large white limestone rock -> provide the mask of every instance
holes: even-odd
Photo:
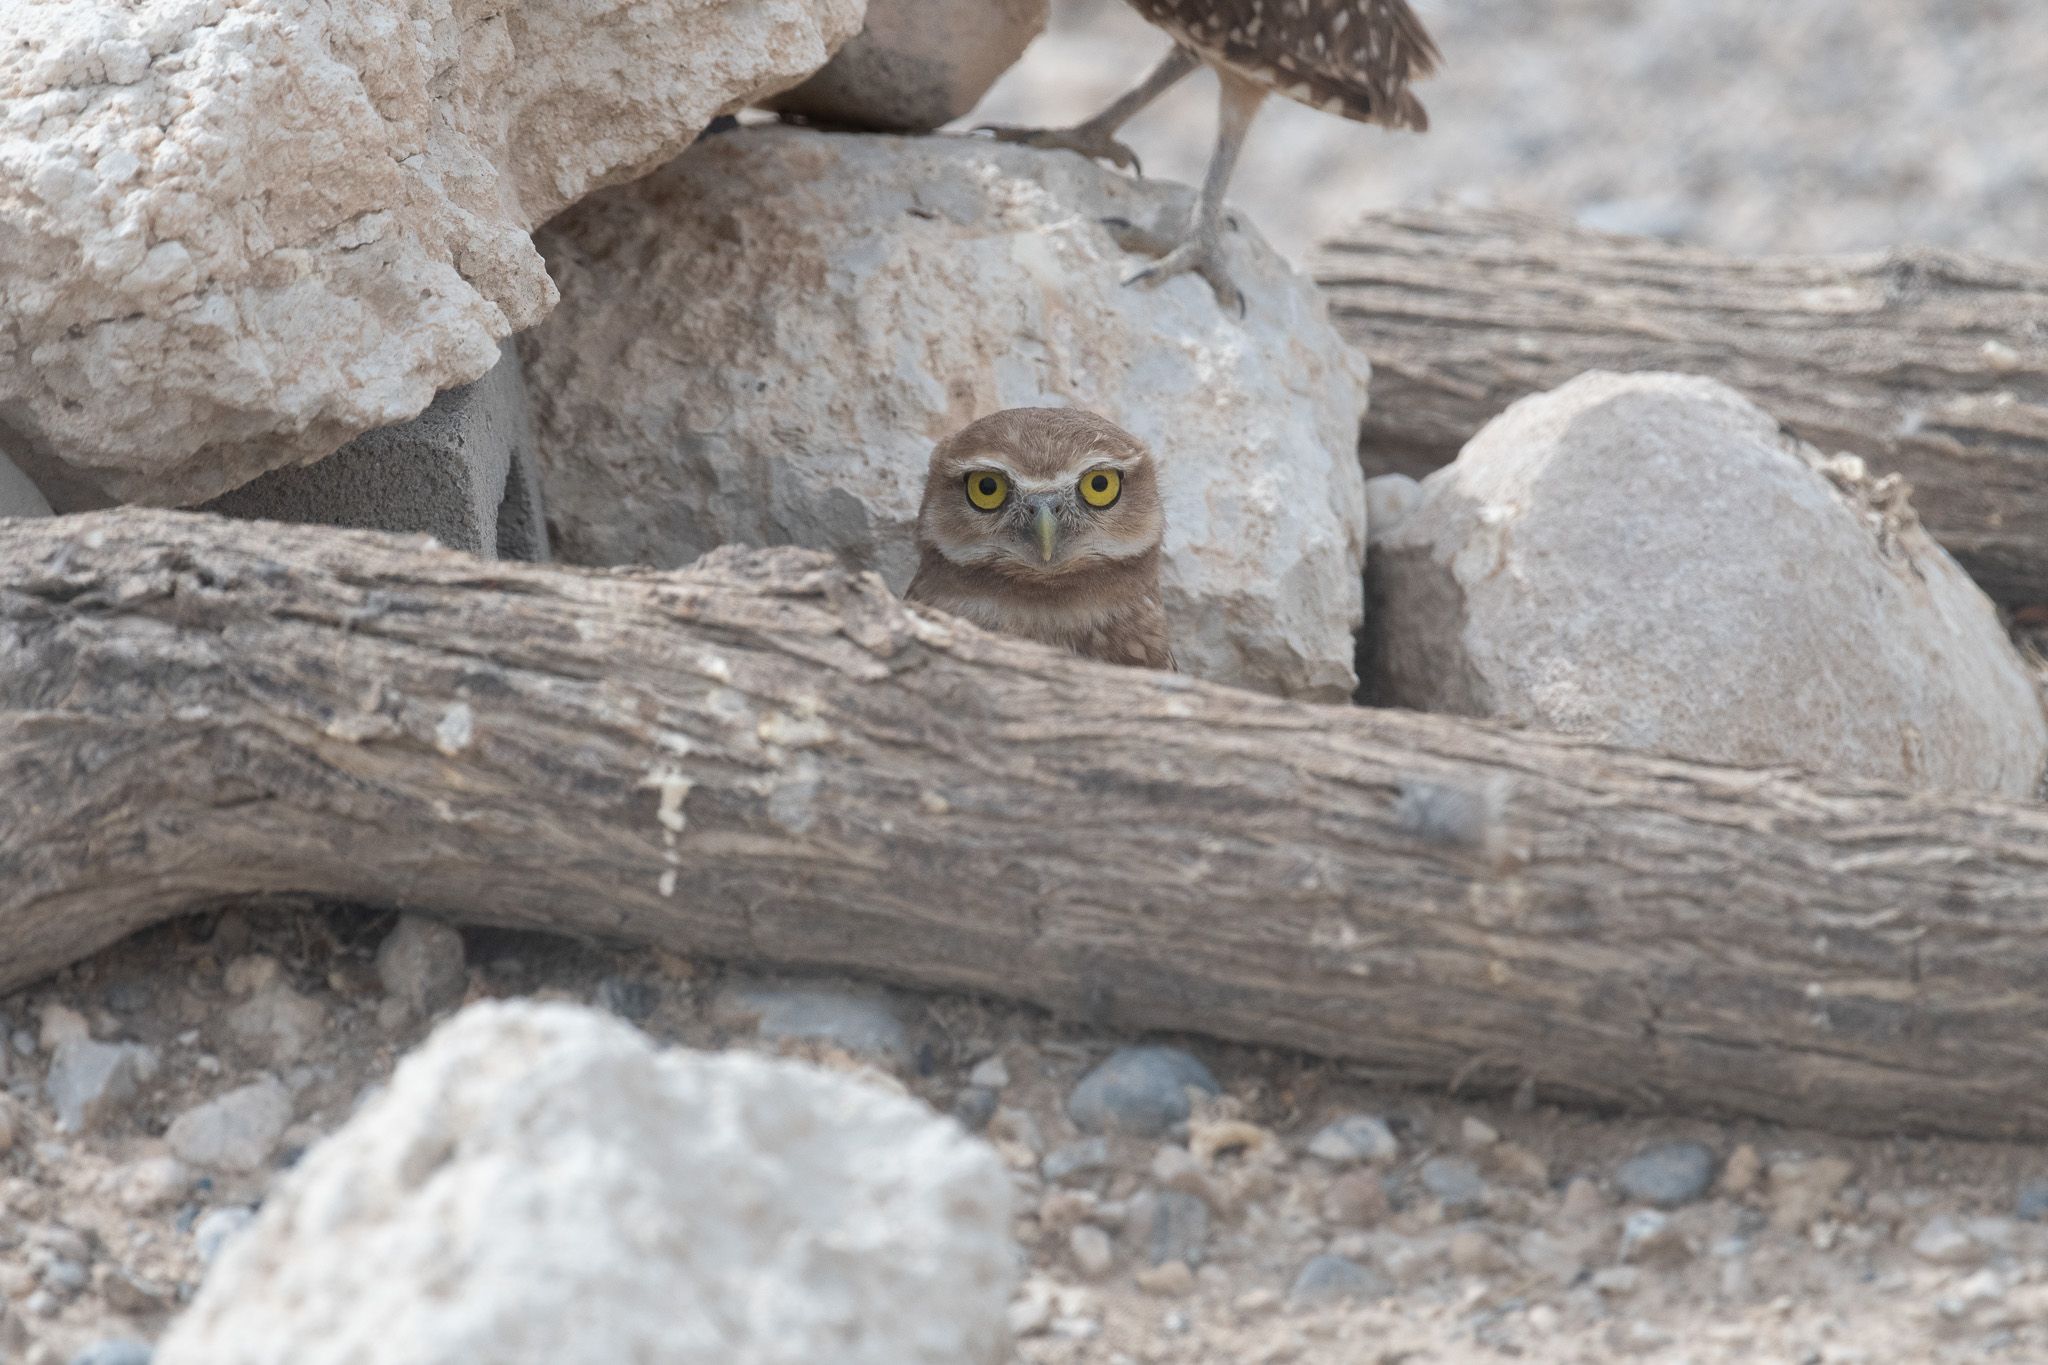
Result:
[[[1004,1318],[1015,1268],[1009,1237],[1009,1178],[991,1149],[915,1100],[804,1065],[752,1056],[661,1051],[631,1026],[580,1006],[484,1003],[464,1010],[401,1063],[388,1087],[285,1177],[252,1225],[226,1246],[192,1305],[157,1348],[156,1365],[728,1365],[995,1365],[1005,1357]]]
[[[357,434],[415,416],[438,391],[478,379],[497,361],[497,340],[542,318],[555,297],[528,231],[589,190],[648,170],[681,150],[717,113],[801,80],[861,25],[863,0],[7,0],[0,4],[0,438],[61,507],[101,498],[195,503],[271,469],[320,458]]]
[[[1110,215],[1148,223],[1192,198],[1185,188],[1131,180],[1076,156],[959,137],[905,139],[765,128],[709,138],[649,179],[596,196],[551,225],[541,240],[564,301],[546,325],[523,338],[558,553],[575,563],[681,565],[723,542],[803,545],[837,552],[902,590],[915,567],[914,518],[932,445],[979,415],[1018,405],[1070,405],[1099,411],[1149,443],[1159,458],[1167,511],[1166,600],[1181,668],[1201,676],[1284,694],[1338,701],[1352,691],[1366,508],[1355,448],[1368,367],[1331,329],[1318,294],[1248,229],[1232,235],[1231,266],[1250,303],[1242,320],[1192,276],[1149,289],[1120,283],[1134,262],[1096,220]]]
[[[2017,797],[2034,796],[2048,761],[2048,726],[2035,685],[1983,594],[1918,525],[1894,481],[1873,482],[1852,457],[1824,460],[1741,395],[1718,382],[1679,375],[1594,373],[1516,404],[1477,435],[1453,463],[1424,480],[1414,508],[1373,541],[1365,690],[1376,701],[1583,734],[1642,750],[1756,766],[1792,765],[1823,773]]]
[[[1049,0],[869,0],[865,26],[827,65],[799,85],[764,102],[766,107],[828,125],[873,131],[926,132],[967,114],[1046,27]]]

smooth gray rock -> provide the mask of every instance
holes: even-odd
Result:
[[[1299,1305],[1325,1304],[1341,1300],[1368,1301],[1383,1298],[1392,1293],[1394,1286],[1386,1276],[1346,1257],[1326,1254],[1316,1256],[1304,1264],[1293,1282],[1288,1295],[1289,1301]]]
[[[45,1084],[45,1094],[56,1111],[58,1130],[70,1136],[99,1130],[136,1097],[140,1084],[156,1074],[157,1056],[153,1049],[126,1043],[106,1043],[73,1036],[56,1045]]]
[[[1178,1190],[1161,1190],[1152,1195],[1147,1240],[1147,1255],[1152,1266],[1179,1261],[1191,1267],[1200,1265],[1205,1256],[1210,1223],[1210,1211],[1207,1204],[1197,1196]]]
[[[2048,1220],[2048,1181],[2031,1181],[2021,1186],[2015,1201],[2014,1212],[2016,1217],[2029,1221],[2039,1221]]]
[[[1896,480],[1877,479],[1854,457],[1828,458],[1782,433],[1775,419],[1725,384],[1686,375],[1594,373],[1512,405],[1423,483],[1418,506],[1372,542],[1361,695],[1376,704],[1481,717],[1661,754],[1757,768],[1787,766],[1832,776],[2031,800],[2048,765],[2048,720],[2035,682],[1985,596],[1920,525]]]
[[[549,557],[535,456],[535,435],[516,346],[503,342],[499,364],[480,381],[442,392],[425,412],[408,422],[366,433],[315,464],[275,470],[205,504],[201,509],[233,517],[428,534],[447,546],[487,557],[539,560]]]
[[[431,1015],[459,1004],[467,984],[464,942],[459,931],[444,922],[414,915],[403,915],[378,946],[375,969],[386,992],[418,1014]]]
[[[1627,1198],[1665,1208],[1677,1207],[1704,1197],[1711,1188],[1719,1166],[1717,1155],[1702,1143],[1688,1141],[1654,1144],[1620,1166],[1615,1179]]]
[[[763,102],[765,107],[831,127],[881,132],[929,132],[968,113],[1046,25],[1049,0],[869,0],[864,28],[821,69],[800,84]]]
[[[1439,1156],[1425,1161],[1420,1170],[1420,1179],[1425,1189],[1451,1212],[1463,1212],[1478,1206],[1486,1197],[1487,1185],[1475,1164],[1464,1157]]]
[[[1218,1084],[1202,1061],[1180,1049],[1160,1046],[1122,1047],[1084,1076],[1068,1098],[1068,1112],[1074,1123],[1086,1133],[1117,1133],[1143,1137],[1162,1137],[1189,1118],[1191,1111],[1189,1088],[1213,1095],[1221,1092]]]
[[[1108,1140],[1102,1136],[1092,1136],[1064,1144],[1047,1153],[1041,1164],[1041,1173],[1046,1180],[1057,1182],[1070,1176],[1090,1173],[1110,1167],[1112,1157]]]
[[[120,1339],[102,1341],[88,1347],[71,1357],[70,1365],[151,1365],[154,1350],[146,1343],[133,1340]]]
[[[173,1155],[191,1166],[244,1174],[261,1169],[274,1153],[293,1115],[292,1097],[278,1081],[268,1076],[187,1110],[172,1122],[165,1136]]]
[[[1307,1150],[1311,1156],[1338,1164],[1389,1162],[1398,1157],[1400,1149],[1398,1140],[1385,1122],[1376,1116],[1359,1113],[1343,1116],[1327,1124],[1311,1138]]]
[[[752,1023],[761,1038],[771,1042],[793,1041],[830,1043],[852,1054],[907,1062],[913,1051],[900,1001],[886,992],[860,987],[804,983],[735,983],[722,990],[712,1004],[712,1016],[728,1024]]]

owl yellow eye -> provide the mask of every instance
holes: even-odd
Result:
[[[1118,471],[1111,469],[1097,469],[1083,475],[1079,485],[1081,497],[1089,506],[1099,509],[1108,508],[1118,500],[1121,490],[1121,478]]]
[[[1001,507],[1008,497],[1010,485],[1008,479],[1000,473],[989,471],[975,471],[966,476],[966,492],[971,503],[980,510],[993,511]]]

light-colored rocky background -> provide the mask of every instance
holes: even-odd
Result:
[[[1419,90],[1435,124],[1427,135],[1390,134],[1275,101],[1262,112],[1232,195],[1270,241],[1295,258],[1357,214],[1456,193],[1554,209],[1601,228],[1672,235],[1741,251],[1865,250],[1913,241],[2010,254],[2038,254],[2048,238],[2048,26],[2034,0],[1775,0],[1771,3],[1704,3],[1700,0],[1415,0],[1447,57],[1443,71]],[[1070,122],[1092,112],[1138,78],[1166,43],[1119,0],[1056,0],[1052,27],[967,122]],[[1189,181],[1199,175],[1213,134],[1214,80],[1198,74],[1129,126],[1128,138],[1151,174]]]

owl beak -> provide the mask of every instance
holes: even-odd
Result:
[[[1042,561],[1049,564],[1054,558],[1057,534],[1057,522],[1052,507],[1047,503],[1039,503],[1036,509],[1035,530]]]

